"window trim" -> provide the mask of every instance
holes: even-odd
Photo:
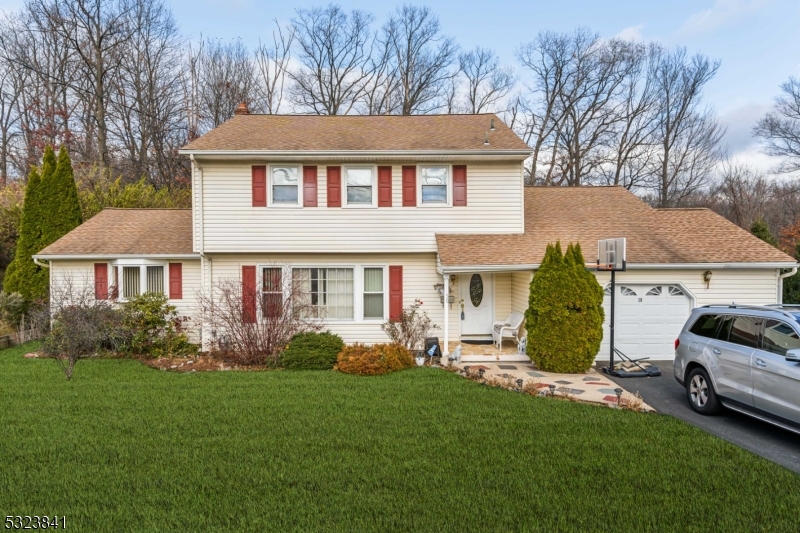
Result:
[[[124,267],[138,267],[140,272],[140,295],[147,293],[147,266],[161,266],[163,279],[162,283],[163,293],[169,300],[169,261],[161,261],[145,259],[130,259],[126,258],[111,261],[107,264],[112,267],[117,267],[109,269],[109,294],[113,293],[111,289],[113,286],[116,291],[117,297],[115,301],[122,303],[129,301],[123,294],[123,288],[121,285]]]
[[[342,170],[340,194],[341,194],[341,207],[353,209],[369,209],[378,207],[378,188],[377,165],[342,165]],[[371,172],[371,184],[372,194],[370,203],[348,203],[347,192],[348,187],[347,180],[347,171],[350,169],[369,169]]]
[[[389,313],[389,263],[333,263],[324,262],[314,263],[303,262],[284,264],[280,265],[283,269],[284,281],[285,295],[286,299],[291,296],[292,269],[300,269],[323,268],[329,269],[348,268],[353,270],[353,318],[343,319],[338,318],[316,319],[325,324],[366,324],[377,325],[385,323],[388,319]],[[384,285],[384,319],[364,318],[364,306],[363,302],[364,288],[364,268],[382,268]],[[258,295],[262,293],[263,268],[276,268],[275,263],[256,263],[256,289]],[[257,312],[257,320],[261,322],[261,313],[260,308]]]
[[[303,208],[303,164],[287,163],[274,163],[268,165],[267,169],[268,173],[267,180],[267,206],[269,207],[293,209],[298,208]],[[297,203],[295,204],[281,202],[276,204],[273,200],[273,169],[279,167],[289,167],[296,168],[298,173],[297,196]]]
[[[417,181],[416,185],[418,202],[416,207],[433,208],[438,208],[453,207],[453,165],[450,163],[429,163],[417,165]],[[447,180],[446,187],[447,201],[443,203],[435,202],[424,202],[422,196],[422,183],[423,169],[433,167],[447,167]]]

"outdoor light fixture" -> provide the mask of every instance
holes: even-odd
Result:
[[[619,407],[621,400],[621,396],[623,392],[623,389],[619,388],[614,389],[615,392],[617,397],[617,404]]]
[[[485,369],[481,368],[479,368],[479,374],[480,378],[482,378],[484,377]]]
[[[555,385],[548,385],[548,389],[549,387],[551,397],[554,397]]]
[[[711,279],[713,274],[710,270],[706,270],[703,274],[702,276],[702,280],[706,283],[706,288],[708,289],[709,288]]]
[[[465,375],[469,375],[470,367],[471,366],[465,366],[463,370],[464,370],[465,374]]]
[[[517,379],[516,381],[518,388],[519,389],[521,390],[523,385],[523,381],[520,377],[520,379]]]

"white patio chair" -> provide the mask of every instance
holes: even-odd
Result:
[[[518,346],[520,341],[519,334],[524,318],[523,313],[515,311],[504,321],[500,322],[494,322],[492,330],[492,334],[494,343],[499,349],[502,349],[502,342],[504,338],[511,338],[515,340]]]

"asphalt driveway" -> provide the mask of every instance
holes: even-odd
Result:
[[[672,361],[648,361],[659,367],[663,374],[659,377],[641,378],[624,378],[608,377],[632,393],[639,392],[644,401],[663,414],[671,415],[765,458],[800,473],[800,436],[765,423],[728,410],[717,416],[702,416],[693,411],[687,401],[684,388],[672,376]],[[607,365],[607,363],[597,362],[597,369]]]

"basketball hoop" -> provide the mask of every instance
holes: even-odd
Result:
[[[598,248],[597,271],[610,271],[611,275],[610,314],[609,327],[610,325],[610,342],[609,367],[602,370],[611,375],[618,375],[614,367],[614,355],[615,351],[614,344],[615,308],[615,294],[616,290],[615,277],[616,271],[626,271],[626,238],[613,238],[613,239],[598,240]]]

